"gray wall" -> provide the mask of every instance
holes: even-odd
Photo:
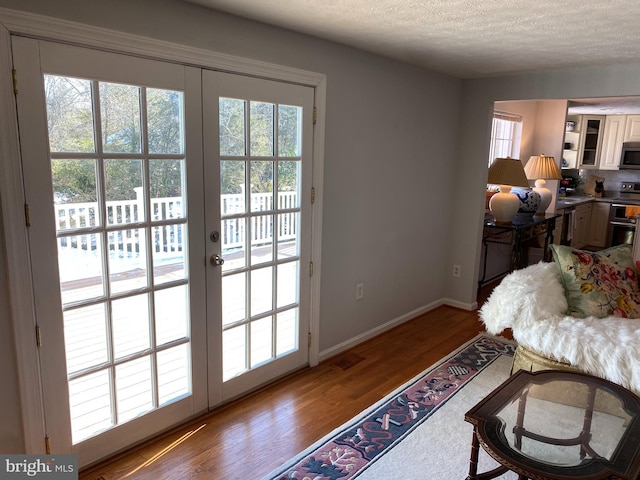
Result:
[[[320,351],[326,350],[444,297],[446,292],[441,273],[450,271],[448,227],[453,216],[452,206],[447,199],[456,168],[456,148],[461,81],[332,43],[217,13],[193,5],[171,0],[110,0],[106,2],[87,2],[83,0],[0,0],[0,6],[33,12],[239,56],[327,74],[327,87],[322,270],[320,317]],[[0,263],[0,351],[3,355],[0,379],[5,391],[0,407],[9,432],[0,428],[0,449],[6,452],[20,452],[22,437],[16,434],[18,393],[16,383],[10,320],[2,309],[8,304],[4,264]],[[354,286],[358,283],[365,283],[365,299],[356,303]],[[4,242],[0,231],[0,248]]]

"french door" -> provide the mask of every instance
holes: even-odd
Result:
[[[214,403],[232,398],[263,383],[261,379],[277,377],[308,362],[308,321],[304,319],[309,303],[309,236],[311,229],[310,198],[302,193],[311,191],[311,169],[304,162],[311,157],[310,135],[302,133],[312,131],[313,92],[310,88],[205,70],[203,77],[204,124],[218,129],[205,143],[205,182],[220,182],[219,192],[206,188],[208,209],[219,212],[220,218],[212,216],[207,220],[211,261],[215,264],[217,254],[225,262],[208,272],[208,284],[221,293],[221,309],[213,302],[209,303],[211,316],[222,331],[215,348],[222,349],[222,368],[211,367],[210,394]]]
[[[310,190],[313,89],[207,71],[195,68],[16,37],[11,40],[15,67],[21,79],[17,100],[25,194],[29,208],[29,233],[35,308],[41,343],[39,350],[46,427],[53,452],[77,452],[83,466],[254,388],[308,362],[308,280],[310,212],[301,192]]]

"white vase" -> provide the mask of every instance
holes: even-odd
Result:
[[[500,192],[493,195],[489,201],[489,208],[497,223],[510,224],[514,218],[520,206],[520,201],[516,195],[511,192],[511,187],[507,185],[500,185]]]

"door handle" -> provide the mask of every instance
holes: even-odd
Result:
[[[220,266],[224,264],[224,259],[218,255],[216,254],[215,254],[210,257],[210,264],[213,266]]]

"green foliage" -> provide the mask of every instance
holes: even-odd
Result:
[[[143,173],[141,160],[106,159],[104,162],[104,172],[106,201],[121,200],[130,200],[136,198],[134,188],[142,186],[142,179]]]
[[[93,100],[98,92],[101,115],[99,123],[105,153],[137,153],[141,151],[140,107],[142,103],[142,90],[138,87],[96,82],[72,78],[46,75],[45,86],[50,147],[52,152],[91,153],[96,151],[93,115]],[[182,93],[155,89],[147,89],[148,152],[181,154],[183,150],[182,123]],[[97,202],[97,161],[92,159],[52,160],[51,169],[56,202],[63,203]],[[104,176],[106,200],[126,200],[136,198],[135,187],[141,187],[144,174],[142,160],[104,159]],[[183,170],[183,160],[149,160],[149,188],[153,198],[180,196],[182,192]]]
[[[184,177],[183,166],[184,162],[181,160],[150,160],[149,165],[149,180],[150,194],[152,198],[178,197],[182,195],[183,188],[182,181]]]
[[[238,157],[233,159],[224,160],[221,165],[221,194],[238,194],[242,191],[241,186],[245,184],[245,175],[249,166],[251,192],[271,192],[274,188],[274,167],[277,163],[279,191],[295,191],[298,186],[298,173],[300,150],[299,134],[301,129],[300,108],[295,106],[279,105],[277,112],[278,125],[277,132],[278,157],[291,157],[293,161],[275,160],[274,122],[275,112],[274,105],[262,102],[247,102],[239,99],[221,98],[219,104],[220,153],[224,157]],[[250,149],[251,156],[260,156],[264,159],[251,161],[250,166],[245,159],[247,138],[246,125],[247,110],[248,110],[251,142]]]
[[[56,203],[72,203],[97,202],[96,176],[96,160],[52,160],[51,164],[52,180]]]

